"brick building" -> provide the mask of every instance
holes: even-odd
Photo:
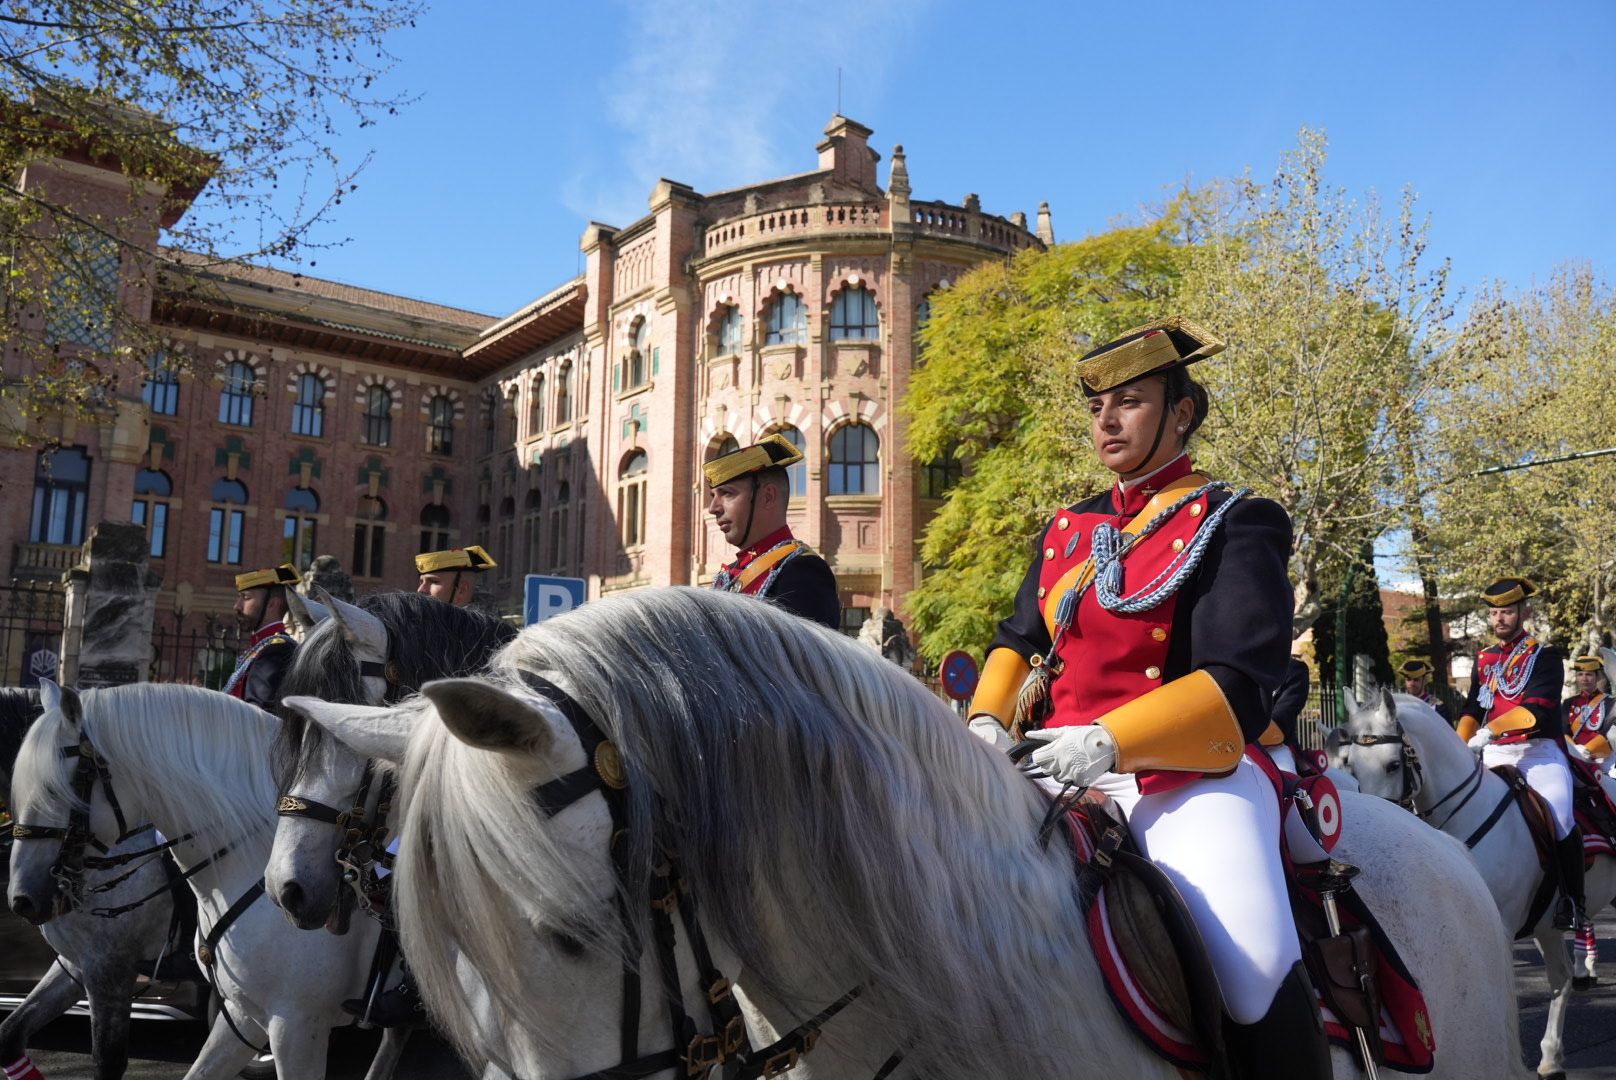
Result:
[[[876,605],[900,610],[920,571],[915,555],[918,532],[959,464],[910,462],[896,405],[906,393],[929,296],[975,264],[1053,242],[1046,206],[1030,231],[1024,214],[987,215],[972,194],[959,205],[913,200],[902,148],[895,148],[883,190],[867,128],[838,115],[825,130],[815,170],[710,195],[664,179],[652,191],[646,216],[622,229],[591,223],[581,237],[584,271],[503,319],[264,268],[233,266],[207,271],[215,292],[136,288],[141,269],[112,259],[122,298],[189,359],[185,375],[170,371],[166,352],[105,403],[95,423],[39,419],[31,430],[62,445],[47,464],[37,449],[0,453],[0,490],[10,511],[0,523],[14,578],[53,578],[74,562],[88,523],[133,519],[149,528],[153,569],[164,577],[158,612],[224,612],[233,602],[232,576],[241,568],[336,554],[362,590],[413,587],[416,551],[477,541],[501,564],[487,585],[502,608],[518,611],[524,572],[585,577],[591,596],[647,584],[706,583],[731,553],[704,514],[698,465],[727,446],[780,430],[803,447],[807,461],[793,469],[791,524],[837,571],[850,631]],[[29,168],[19,182],[69,185],[86,200],[128,191],[127,180],[83,165],[51,160]],[[23,361],[7,348],[7,375]]]

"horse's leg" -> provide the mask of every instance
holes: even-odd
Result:
[[[23,1001],[0,1025],[0,1068],[8,1068],[25,1057],[28,1040],[43,1026],[62,1015],[79,999],[80,985],[69,972],[61,960],[54,963]]]
[[[1540,1077],[1564,1080],[1563,1034],[1566,1011],[1570,994],[1572,966],[1563,932],[1553,930],[1546,921],[1536,934],[1535,939],[1544,960],[1545,971],[1550,993],[1550,1000],[1545,1031],[1540,1047],[1540,1061],[1536,1070]]]
[[[290,1015],[272,1014],[269,1019],[268,1030],[270,1049],[275,1059],[278,1075],[299,1080],[323,1080],[326,1074],[329,1037],[330,1031],[329,1018],[294,1014]]]
[[[130,1030],[130,1004],[137,975],[133,969],[121,967],[112,971],[98,973],[100,977],[88,987],[91,1016],[91,1050],[95,1080],[121,1080],[128,1065],[128,1046]]]
[[[412,1030],[412,1027],[394,1027],[383,1029],[383,1035],[379,1046],[366,1075],[365,1080],[391,1080]]]
[[[184,1080],[231,1080],[255,1057],[255,1049],[242,1041],[231,1028],[223,1009],[215,1018],[207,1038],[192,1065],[185,1075]],[[256,1023],[243,1016],[236,1021],[248,1038],[259,1036],[261,1030]]]

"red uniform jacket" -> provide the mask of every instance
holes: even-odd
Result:
[[[1543,645],[1521,631],[1508,641],[1485,648],[1476,656],[1469,693],[1460,714],[1477,718],[1483,724],[1519,706],[1527,708],[1538,721],[1533,728],[1497,736],[1494,741],[1503,744],[1520,742],[1528,738],[1560,738],[1563,733],[1560,704],[1564,672],[1563,661],[1557,650]],[[1513,694],[1506,692],[1524,677],[1525,681]]]

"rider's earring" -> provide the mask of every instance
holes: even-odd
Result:
[[[1186,430],[1186,426],[1181,425],[1177,427],[1177,433],[1183,434]]]

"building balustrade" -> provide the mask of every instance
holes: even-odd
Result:
[[[15,547],[12,577],[18,579],[60,579],[61,575],[80,564],[81,545],[61,545],[38,543],[18,543]]]

